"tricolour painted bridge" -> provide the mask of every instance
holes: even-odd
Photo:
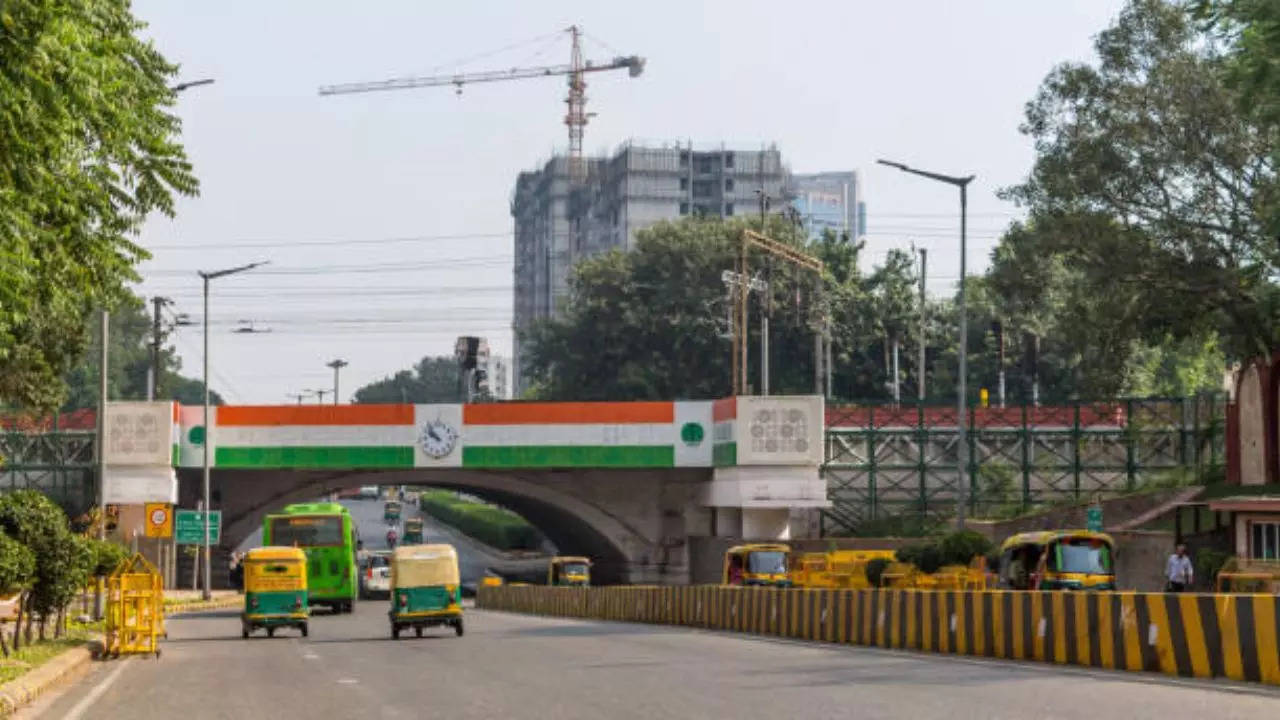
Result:
[[[203,408],[151,403],[117,403],[108,406],[108,486],[117,502],[138,502],[157,491],[156,474],[142,471],[144,449],[177,469],[175,499],[182,507],[193,507],[200,496],[204,452],[210,451],[213,505],[224,512],[223,547],[234,547],[259,526],[264,515],[287,504],[367,484],[432,486],[462,490],[513,509],[538,526],[563,552],[593,556],[602,581],[686,582],[698,537],[787,538],[792,509],[825,506],[827,489],[818,472],[823,458],[824,405],[818,396],[771,396],[699,401],[608,403],[503,403],[481,404],[225,406],[210,408],[210,429],[203,427]]]

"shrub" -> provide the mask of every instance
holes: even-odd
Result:
[[[950,533],[942,537],[938,542],[939,551],[943,565],[968,565],[975,556],[985,556],[994,550],[992,542],[982,534],[971,530],[963,530]]]
[[[131,556],[129,551],[120,544],[108,541],[93,539],[87,539],[89,547],[93,555],[93,563],[89,574],[93,577],[103,577],[110,574],[124,560]]]
[[[451,493],[438,490],[421,494],[419,501],[421,510],[428,515],[490,546],[503,550],[536,549],[540,543],[539,532],[520,516],[504,509],[464,500]]]
[[[35,557],[33,552],[24,545],[0,531],[0,594],[9,595],[27,589],[34,578],[35,566]]]
[[[1210,548],[1200,548],[1195,555],[1194,563],[1197,576],[1206,579],[1210,585],[1216,584],[1217,576],[1231,557],[1229,553],[1224,552]]]

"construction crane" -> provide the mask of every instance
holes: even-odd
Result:
[[[568,75],[567,113],[563,119],[568,128],[570,177],[575,183],[585,178],[585,166],[583,162],[583,134],[588,120],[594,113],[586,113],[585,74],[590,73],[626,69],[633,78],[639,76],[643,71],[645,60],[637,55],[615,57],[607,63],[598,63],[584,59],[581,44],[582,29],[575,24],[565,31],[571,35],[571,51],[569,64],[446,75],[400,78],[381,81],[339,84],[319,87],[319,94],[323,96],[454,85],[459,95],[466,84],[493,82]]]

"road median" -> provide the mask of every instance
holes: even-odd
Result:
[[[781,589],[703,586],[568,588],[537,586],[480,587],[477,608],[561,617],[663,624],[806,640],[995,658],[1043,662],[1201,678],[1219,677],[1280,686],[1280,650],[1277,643],[1280,623],[1280,597],[1271,595],[1208,595],[1119,592],[1078,593],[1074,592]]]

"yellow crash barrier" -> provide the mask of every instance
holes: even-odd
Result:
[[[117,657],[123,654],[153,654],[159,659],[161,652],[158,642],[164,631],[162,578],[157,569],[139,553],[130,558],[122,561],[107,578],[107,600],[104,656]]]

